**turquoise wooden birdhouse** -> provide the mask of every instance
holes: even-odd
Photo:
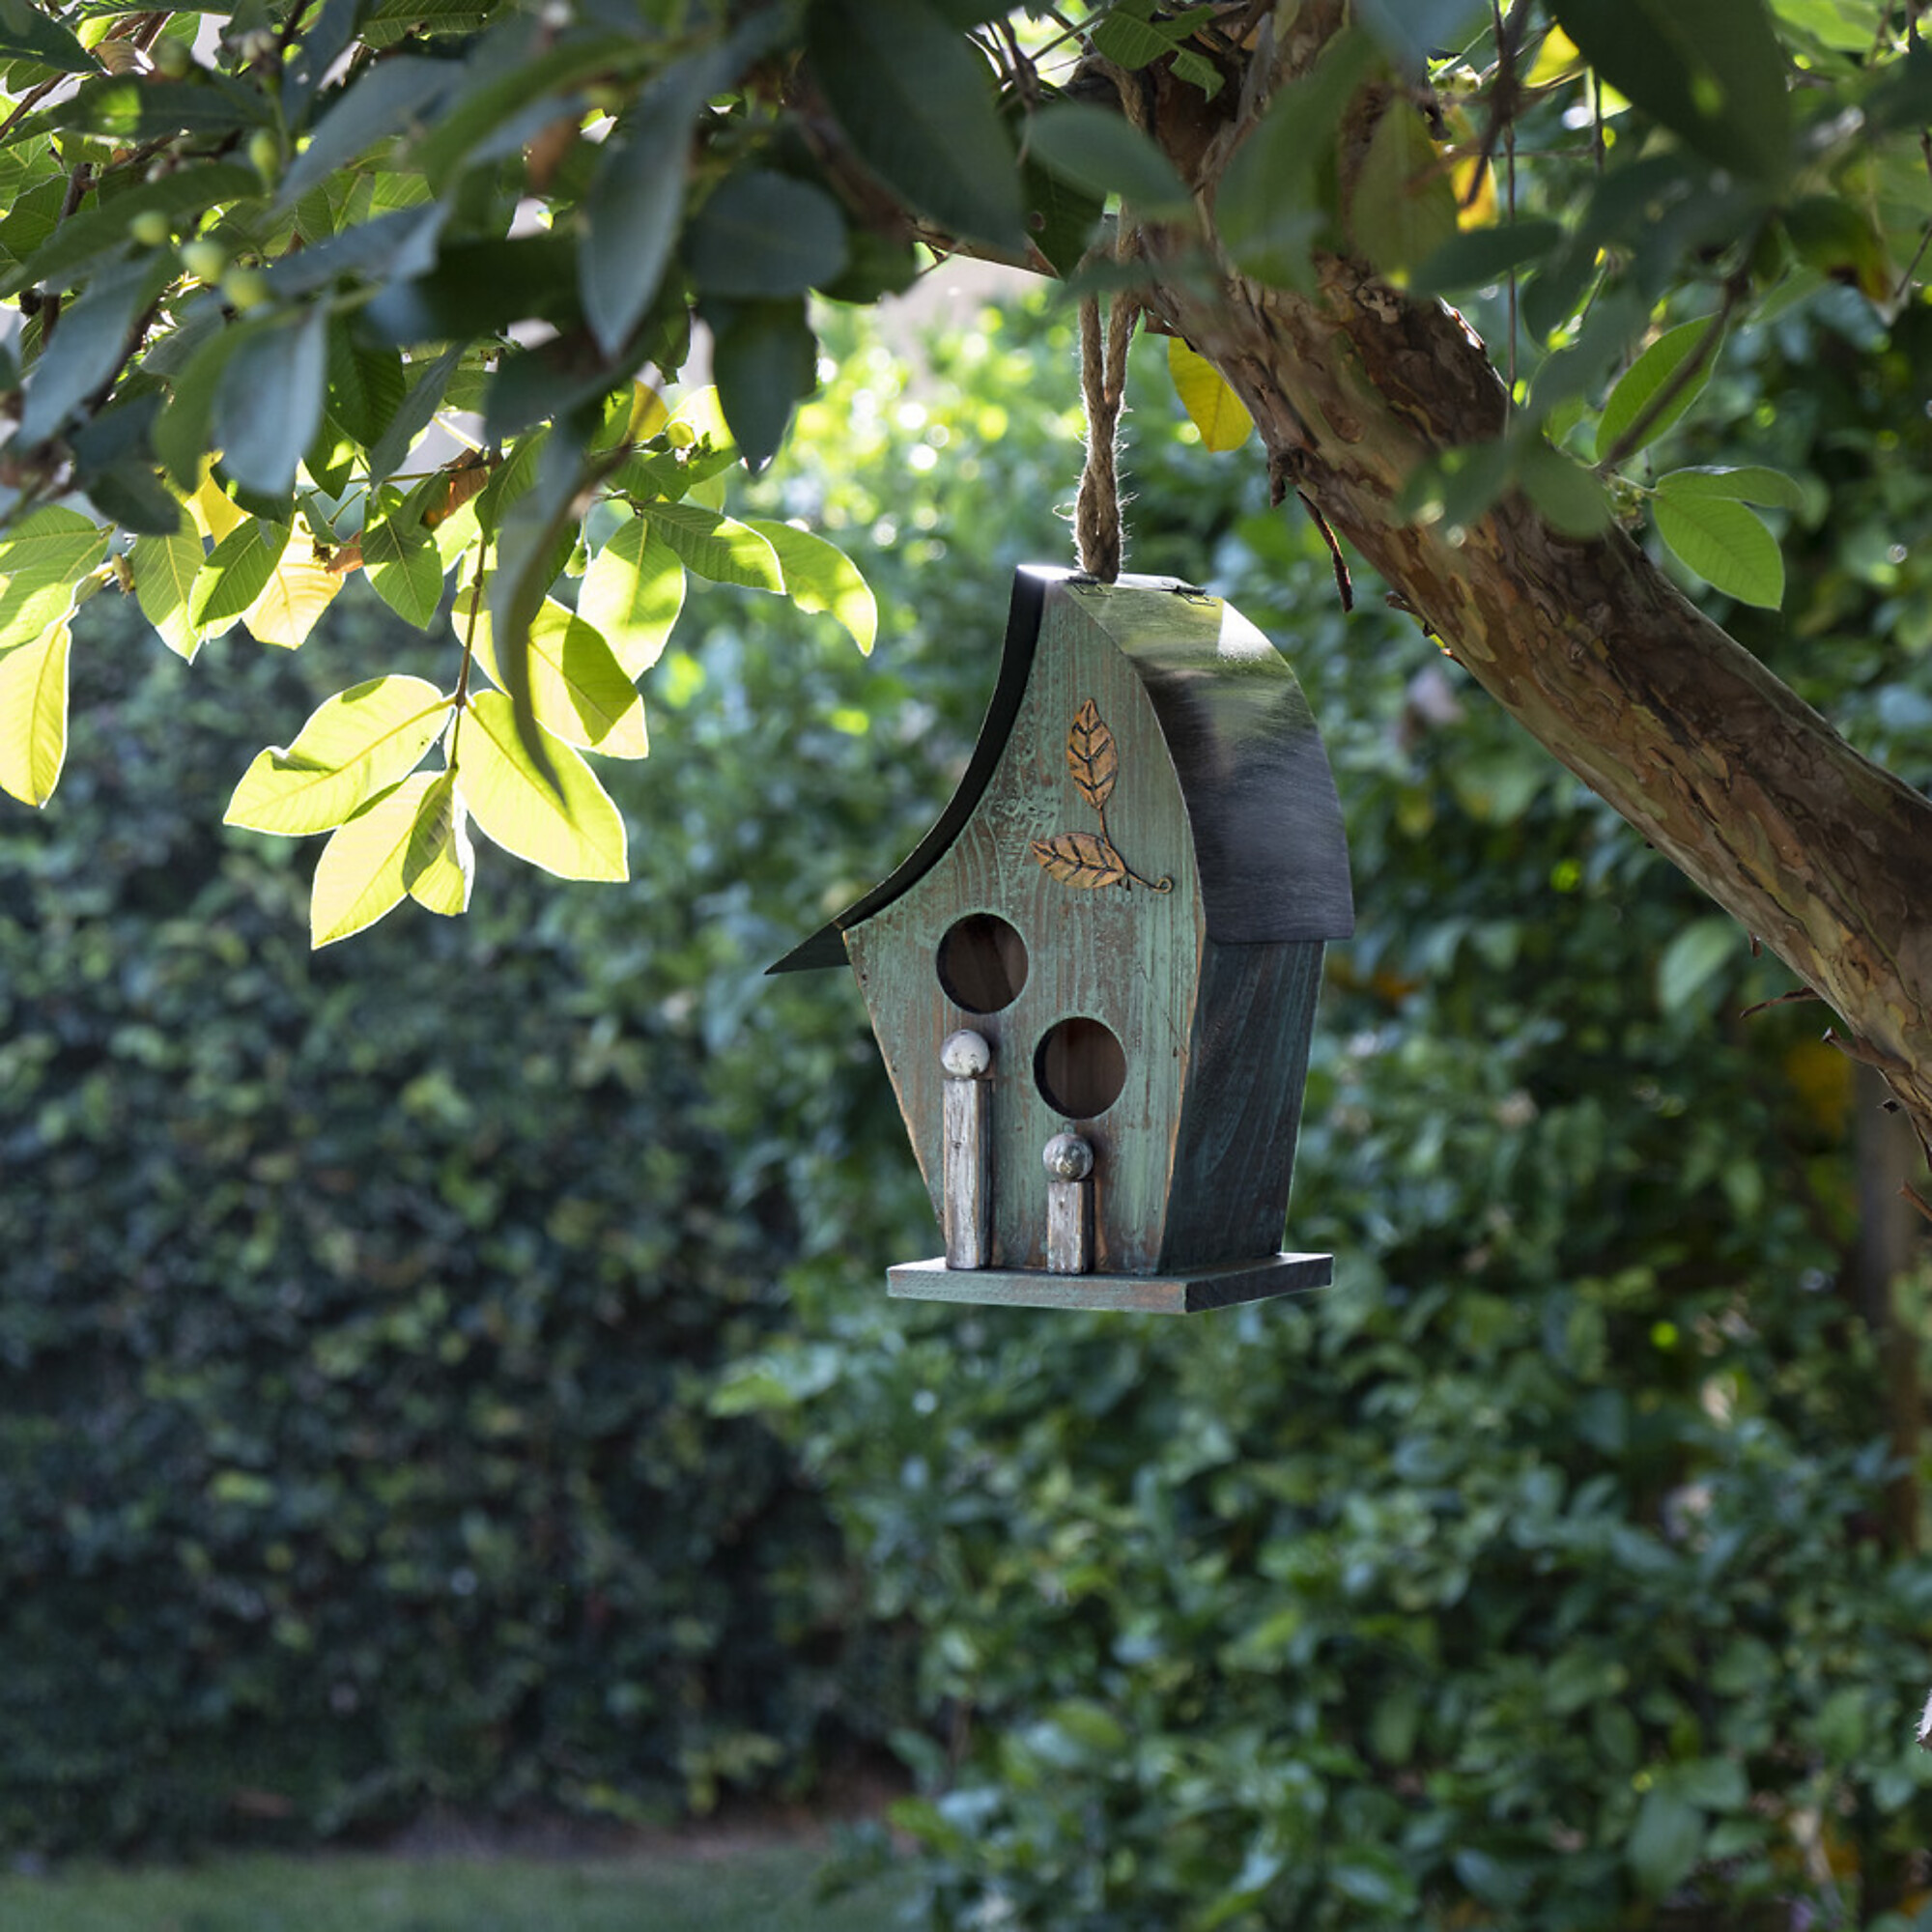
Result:
[[[891,1268],[895,1295],[1018,1304],[1189,1312],[1326,1284],[1331,1257],[1280,1252],[1324,944],[1352,932],[1350,882],[1336,789],[1312,714],[1292,669],[1264,636],[1222,600],[1174,581],[1126,576],[1112,584],[1051,569],[1019,571],[996,690],[963,781],[934,829],[895,873],[772,969],[853,965],[945,1235],[945,1256]]]

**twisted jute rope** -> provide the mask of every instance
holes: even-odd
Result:
[[[1080,568],[1088,575],[1110,583],[1119,577],[1122,559],[1122,536],[1117,465],[1119,421],[1122,403],[1129,345],[1141,307],[1135,296],[1122,290],[1111,298],[1103,341],[1099,298],[1094,295],[1083,299],[1080,310],[1082,379],[1086,422],[1086,457],[1075,506],[1075,537]]]

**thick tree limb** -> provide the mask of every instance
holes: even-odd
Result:
[[[1853,750],[1823,718],[1687,601],[1626,535],[1582,542],[1558,534],[1514,493],[1460,535],[1399,522],[1392,507],[1415,467],[1443,448],[1493,439],[1504,427],[1506,392],[1485,351],[1445,306],[1404,298],[1356,263],[1324,260],[1315,295],[1264,288],[1231,271],[1203,286],[1197,236],[1149,227],[1133,239],[1150,275],[1145,306],[1217,366],[1253,413],[1275,468],[1381,573],[1394,591],[1508,712],[1828,1002],[1884,1075],[1932,1151],[1932,803]],[[1157,90],[1151,131],[1185,173],[1210,224],[1215,183],[1266,93],[1243,87],[1239,117],[1205,133],[1199,95],[1175,87]],[[1312,60],[1340,14],[1333,3],[1304,6],[1271,74],[1275,84]]]

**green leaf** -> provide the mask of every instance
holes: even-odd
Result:
[[[661,532],[653,541],[649,523],[639,515],[622,526],[588,567],[579,590],[578,613],[604,636],[627,677],[634,680],[657,662],[683,605],[685,590],[685,572],[670,543]]]
[[[63,580],[19,589],[9,583],[4,600],[4,618],[0,618],[0,650],[8,650],[39,640],[52,626],[67,620],[77,605],[79,583]]]
[[[401,355],[393,349],[371,349],[355,343],[346,320],[335,318],[328,325],[327,366],[327,412],[352,438],[365,446],[377,443],[387,429],[405,396],[408,384]]]
[[[606,355],[615,355],[655,299],[682,220],[694,126],[708,96],[724,79],[716,52],[708,51],[671,67],[632,106],[604,146],[583,208],[583,233],[577,259],[585,319]]]
[[[753,519],[745,526],[766,539],[777,554],[784,579],[784,593],[801,611],[831,613],[849,633],[863,654],[869,655],[877,635],[877,602],[855,564],[837,547],[819,535],[787,523]]]
[[[368,0],[326,0],[320,12],[296,39],[283,71],[280,106],[283,122],[294,129],[304,125],[317,93],[340,58],[352,48],[368,8]]]
[[[291,526],[251,518],[237,526],[218,543],[203,562],[190,597],[190,622],[203,635],[228,625],[250,606],[266,586],[290,539]]]
[[[566,235],[546,232],[514,238],[450,242],[440,247],[433,270],[384,288],[362,310],[362,323],[375,337],[403,347],[462,342],[525,322],[542,321],[567,329],[578,325],[577,244]]]
[[[64,506],[48,506],[33,513],[0,543],[0,645],[21,642],[37,636],[71,607],[75,586],[101,559],[110,534],[91,518]],[[65,600],[57,609],[47,604],[48,593],[59,593]],[[27,626],[15,636],[17,625]]]
[[[47,126],[88,131],[128,145],[182,135],[217,137],[239,133],[268,122],[270,109],[258,89],[221,75],[177,81],[130,74],[84,80],[71,97],[43,116]]]
[[[1607,527],[1611,520],[1610,502],[1603,485],[1592,472],[1551,446],[1538,435],[1516,453],[1516,472],[1520,487],[1543,517],[1562,534],[1581,538],[1595,537]]]
[[[779,1348],[761,1354],[743,1356],[728,1365],[707,1401],[707,1412],[716,1416],[735,1416],[795,1407],[838,1384],[843,1372],[844,1358],[840,1349],[828,1343]]]
[[[551,46],[532,45],[526,57],[509,64],[484,56],[465,66],[462,83],[423,135],[413,143],[407,157],[410,167],[425,176],[435,196],[443,196],[467,168],[519,150],[544,127],[573,105],[566,90],[592,77],[620,79],[647,56],[648,43],[634,36],[568,34]]]
[[[1075,272],[1094,240],[1103,213],[1103,200],[1043,168],[1029,156],[1022,165],[1021,181],[1032,244],[1060,276],[1066,279]],[[864,246],[863,240],[856,240],[855,247]]]
[[[1383,275],[1399,280],[1459,235],[1455,193],[1420,113],[1401,95],[1394,97],[1376,124],[1349,203],[1349,225],[1354,243]]]
[[[70,73],[98,73],[99,65],[71,31],[43,7],[31,4],[31,0],[0,0],[0,60],[28,62]]]
[[[1282,89],[1233,157],[1216,192],[1216,228],[1233,260],[1245,272],[1279,286],[1303,286],[1309,281],[1309,246],[1328,222],[1340,124],[1348,105],[1378,61],[1377,48],[1367,34],[1349,29],[1332,39],[1309,74]]]
[[[1086,103],[1061,102],[1046,106],[1027,123],[1028,156],[1055,175],[1098,197],[1117,192],[1139,213],[1158,219],[1182,217],[1192,209],[1191,197],[1168,158],[1151,139],[1117,114]]]
[[[212,433],[226,470],[242,485],[270,497],[284,496],[292,489],[298,465],[321,424],[327,375],[327,314],[317,306],[247,339],[227,359],[216,388]]]
[[[22,445],[40,442],[57,433],[71,411],[117,375],[129,349],[134,322],[169,277],[167,268],[143,254],[102,270],[65,313],[50,344],[27,377],[24,387],[25,401],[18,433]]]
[[[782,594],[785,586],[782,568],[771,542],[753,527],[692,503],[655,503],[645,506],[642,518],[688,569],[706,580]]]
[[[909,203],[957,233],[1016,249],[1026,242],[1014,156],[994,105],[992,74],[983,58],[923,0],[813,0],[808,23],[809,58],[828,102],[861,158]]]
[[[199,647],[200,634],[189,617],[192,591],[205,556],[202,538],[189,526],[172,535],[142,536],[133,545],[129,558],[138,607],[169,648],[190,663]]]
[[[1443,449],[1421,463],[1406,482],[1396,501],[1398,514],[1424,526],[1468,526],[1500,497],[1514,479],[1518,450],[1507,439]]]
[[[811,394],[816,384],[817,342],[807,323],[803,298],[774,301],[713,303],[703,312],[713,330],[713,364],[721,407],[745,465],[755,471],[765,467],[781,443],[797,402]]]
[[[426,631],[434,620],[442,598],[444,581],[442,561],[432,536],[418,526],[405,528],[386,521],[364,534],[362,545],[363,567],[373,588],[387,606],[415,628]]]
[[[468,910],[473,882],[473,847],[468,832],[468,812],[455,784],[455,774],[445,772],[438,774],[419,806],[404,863],[404,880],[410,896],[427,909],[445,917],[458,916]]]
[[[319,859],[312,887],[310,920],[312,947],[318,950],[366,928],[395,907],[407,894],[407,867],[414,840],[418,813],[432,788],[443,780],[441,774],[418,773],[372,798],[331,835]]]
[[[1645,1792],[1626,1853],[1632,1873],[1641,1890],[1650,1898],[1662,1898],[1689,1877],[1701,1852],[1705,1836],[1705,1820],[1699,1809],[1660,1786]]]
[[[0,654],[0,790],[38,809],[53,794],[64,763],[67,742],[68,690],[71,632],[64,618],[31,642],[21,643]]]
[[[272,326],[269,319],[225,327],[199,342],[171,374],[169,401],[152,434],[155,449],[175,485],[185,494],[195,491],[212,445],[216,397],[228,361],[241,348]]]
[[[76,481],[101,512],[112,519],[124,533],[140,536],[170,536],[180,531],[183,520],[179,499],[162,485],[153,466],[136,458],[118,462],[99,470],[76,469]]]
[[[416,437],[426,429],[440,408],[448,384],[462,357],[464,346],[458,343],[427,365],[408,365],[412,383],[383,434],[369,452],[369,480],[372,490],[383,482],[405,461]]]
[[[1181,48],[1200,24],[1212,17],[1216,9],[1207,5],[1188,8],[1168,18],[1153,19],[1151,4],[1116,5],[1094,23],[1092,38],[1095,49],[1107,60],[1133,71]]]
[[[1740,956],[1740,928],[1731,918],[1714,915],[1694,920],[1681,929],[1658,958],[1655,994],[1659,1008],[1665,1015],[1675,1015],[1690,1006],[1726,966]]]
[[[349,86],[335,95],[307,144],[281,177],[275,206],[285,211],[312,186],[323,182],[375,146],[422,125],[436,104],[458,79],[463,70],[449,62],[398,54],[369,65]]]
[[[532,618],[528,635],[528,667],[531,702],[537,724],[568,744],[618,757],[640,758],[648,754],[648,742],[642,701],[604,637],[580,614],[547,598]],[[479,611],[473,637],[476,659],[498,688],[506,684],[497,662],[488,611]]]
[[[1783,602],[1784,566],[1776,537],[1758,515],[1743,503],[1719,497],[1660,493],[1651,503],[1658,533],[1680,560],[1717,589],[1754,607],[1776,609]]]
[[[1784,472],[1762,466],[1742,466],[1733,468],[1702,467],[1673,470],[1658,478],[1656,487],[1659,494],[1675,497],[1716,497],[1773,507],[1803,510],[1805,498],[1802,484]]]
[[[1443,294],[1482,287],[1501,280],[1512,271],[1550,256],[1564,239],[1560,223],[1546,219],[1531,219],[1508,224],[1458,232],[1434,248],[1412,274],[1409,287],[1418,294]]]
[[[450,699],[425,679],[399,673],[371,679],[329,697],[311,715],[291,746],[259,753],[233,793],[223,822],[276,836],[302,836],[339,826],[366,801],[414,768],[441,729],[450,710]]]
[[[1355,14],[1397,63],[1421,71],[1424,63],[1442,49],[1463,47],[1488,18],[1487,0],[1358,0]]]
[[[495,844],[555,875],[575,879],[615,881],[628,877],[627,841],[623,820],[581,753],[551,734],[540,732],[543,753],[551,765],[554,786],[540,769],[520,737],[512,700],[501,693],[486,691],[472,695],[460,725],[458,784],[474,823]]]
[[[1751,1794],[1750,1783],[1743,1766],[1732,1758],[1715,1756],[1674,1763],[1660,1774],[1660,1781],[1680,1798],[1706,1810],[1740,1811],[1748,1805]],[[1734,937],[1738,929],[1731,924],[1731,932]]]
[[[1596,434],[1596,452],[1601,463],[1616,448],[1646,408],[1687,361],[1699,352],[1719,319],[1714,316],[1673,327],[1649,345],[1617,383],[1606,401]],[[1718,360],[1715,351],[1623,454],[1632,456],[1660,438],[1683,416],[1707,384]]]
[[[1552,0],[1551,14],[1589,62],[1618,91],[1710,159],[1740,174],[1776,186],[1790,166],[1791,128],[1785,59],[1760,0]]]
[[[836,279],[846,266],[847,252],[843,216],[829,196],[810,184],[767,170],[748,168],[726,179],[698,210],[685,241],[685,263],[699,289],[713,295],[763,298],[799,295]]]

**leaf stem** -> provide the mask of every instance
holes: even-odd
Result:
[[[485,581],[485,567],[490,548],[486,542],[478,555],[463,642],[463,653],[457,685],[452,699],[452,722],[445,762],[452,771],[456,768],[458,742],[462,719],[466,710],[474,656],[474,642]]]

